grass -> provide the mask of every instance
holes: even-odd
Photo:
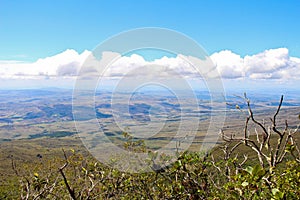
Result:
[[[56,157],[63,157],[62,149],[73,149],[79,152],[81,152],[87,155],[87,151],[86,150],[81,142],[81,140],[74,137],[68,137],[66,138],[52,138],[26,139],[16,140],[5,142],[0,143],[0,189],[6,185],[7,185],[8,179],[13,179],[16,175],[13,170],[12,165],[12,159],[18,164],[30,163],[39,161],[38,154],[42,156],[42,159],[46,161],[54,159]]]

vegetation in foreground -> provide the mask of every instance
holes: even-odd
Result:
[[[225,140],[223,144],[206,154],[197,152],[181,152],[176,162],[159,170],[148,173],[139,173],[133,174],[121,172],[117,170],[103,165],[90,157],[71,149],[62,152],[62,157],[47,160],[40,156],[35,163],[21,163],[16,161],[11,156],[11,167],[15,173],[14,177],[6,181],[6,186],[1,187],[0,199],[134,199],[300,199],[300,154],[298,142],[299,136],[298,126],[290,128],[286,120],[282,126],[277,125],[277,118],[280,113],[283,97],[281,99],[277,110],[268,123],[262,122],[257,120],[250,106],[250,101],[245,94],[244,98],[246,102],[248,114],[245,121],[243,136],[238,138],[233,135],[228,135],[225,131],[221,131],[221,137]],[[135,152],[146,151],[141,141],[132,141],[130,135],[125,134],[130,140],[126,141],[123,147]],[[149,158],[155,156],[155,152],[149,152]],[[250,126],[254,133],[250,134]],[[163,157],[159,159],[167,159]]]

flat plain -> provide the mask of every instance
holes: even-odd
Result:
[[[237,137],[243,134],[244,123],[247,115],[247,108],[243,98],[234,94],[225,97],[214,102],[210,102],[210,94],[206,91],[196,91],[198,107],[193,106],[191,97],[186,97],[182,106],[175,96],[152,92],[133,94],[130,101],[119,101],[113,105],[110,92],[95,92],[95,98],[88,98],[79,105],[72,104],[72,90],[53,89],[29,90],[6,90],[0,91],[0,175],[3,186],[7,177],[13,174],[11,163],[11,157],[20,162],[29,162],[40,159],[40,155],[45,159],[50,159],[54,157],[62,157],[62,149],[74,149],[88,155],[89,153],[85,147],[87,139],[93,140],[95,146],[101,144],[101,138],[105,137],[109,142],[122,148],[124,140],[122,132],[128,132],[138,139],[144,140],[147,149],[156,150],[172,142],[170,150],[177,148],[179,143],[190,142],[188,150],[199,151],[205,138],[214,143],[219,144],[223,141],[218,136],[218,129],[213,129],[213,133],[208,133],[209,125],[213,126],[217,122],[212,122],[213,117],[224,116],[224,123],[221,123],[224,133],[235,135]],[[256,119],[266,124],[270,123],[270,118],[276,111],[281,95],[269,94],[248,94]],[[286,119],[288,121],[290,128],[295,128],[299,124],[300,104],[300,99],[296,92],[294,95],[286,95],[280,112],[278,116],[278,128],[283,128]],[[193,126],[196,119],[197,127],[194,135],[184,134],[178,134],[179,126],[183,131]],[[254,125],[250,124],[250,132],[254,134]],[[95,112],[86,114],[86,110],[91,109]],[[83,114],[73,115],[74,110]],[[92,128],[96,121],[98,129]],[[93,109],[89,105],[94,105]],[[155,130],[153,135],[152,130]]]

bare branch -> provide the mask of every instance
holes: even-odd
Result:
[[[248,125],[250,118],[251,117],[247,117],[246,120],[244,130],[244,137],[245,139],[249,137],[248,132],[247,134],[248,130]],[[246,140],[246,142],[247,142],[247,141]]]
[[[73,200],[76,200],[77,199],[75,193],[75,191],[71,188],[65,175],[63,171],[68,165],[69,164],[68,161],[66,154],[64,150],[61,151],[63,151],[66,162],[63,166],[59,168],[59,172],[60,172],[63,178],[65,184],[69,193]]]
[[[260,122],[256,121],[254,117],[253,112],[250,105],[250,99],[247,98],[246,93],[244,93],[244,94],[246,101],[248,109],[249,115],[252,121],[259,126],[260,126],[263,131],[264,135],[264,138],[263,143],[265,143],[265,141],[267,138],[268,133],[266,129]]]
[[[276,118],[281,108],[283,101],[283,96],[282,94],[280,101],[280,102],[277,109],[275,115],[274,113],[273,120],[271,117],[271,120],[273,127],[272,126],[273,131],[277,133],[280,137],[283,137],[283,134],[279,131],[277,130],[276,125]]]
[[[248,159],[248,156],[246,155],[244,155],[244,159],[239,165],[240,167],[245,164],[245,163]]]
[[[211,161],[214,167],[221,173],[222,173],[222,169],[221,171],[220,167],[216,166],[214,157],[215,156],[211,155],[212,161]]]

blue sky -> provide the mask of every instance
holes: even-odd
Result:
[[[108,1],[60,1],[56,0],[46,1],[29,1],[0,0],[0,60],[16,60],[35,61],[36,59],[54,55],[67,49],[73,49],[80,53],[86,49],[91,50],[98,44],[110,36],[126,30],[141,27],[160,27],[173,29],[183,33],[194,39],[206,49],[209,54],[223,50],[228,49],[242,56],[254,54],[268,49],[282,47],[288,48],[291,56],[300,57],[300,28],[299,24],[300,14],[300,0],[280,1],[251,1],[247,0],[243,1],[193,1],[189,0],[175,1],[168,0],[160,1],[152,1],[148,0],[138,1],[131,0],[123,1],[112,0]]]
[[[112,36],[131,29],[146,27],[158,27],[170,29],[183,33],[202,45],[210,56],[225,83],[230,82],[229,87],[236,86],[243,88],[247,87],[258,80],[263,82],[261,88],[266,85],[264,80],[269,80],[272,87],[274,81],[279,85],[298,87],[300,80],[300,0],[283,1],[259,0],[228,1],[214,0],[209,1],[185,0],[176,1],[166,0],[144,0],[140,1],[130,0],[125,1],[117,0],[96,1],[46,0],[42,1],[36,0],[19,1],[13,0],[0,0],[0,88],[12,86],[37,87],[55,86],[58,82],[56,78],[63,78],[61,85],[68,84],[70,88],[74,82],[74,74],[78,73],[82,64],[89,52],[102,42]],[[180,68],[180,60],[174,57],[175,61],[171,59],[158,61],[176,68]],[[141,58],[137,56],[131,56],[127,62],[147,64],[147,58]],[[121,71],[126,67],[126,62],[121,68],[115,68]],[[236,79],[240,84],[233,81],[224,81]],[[73,79],[68,81],[65,77]],[[23,84],[26,79],[28,84]]]

